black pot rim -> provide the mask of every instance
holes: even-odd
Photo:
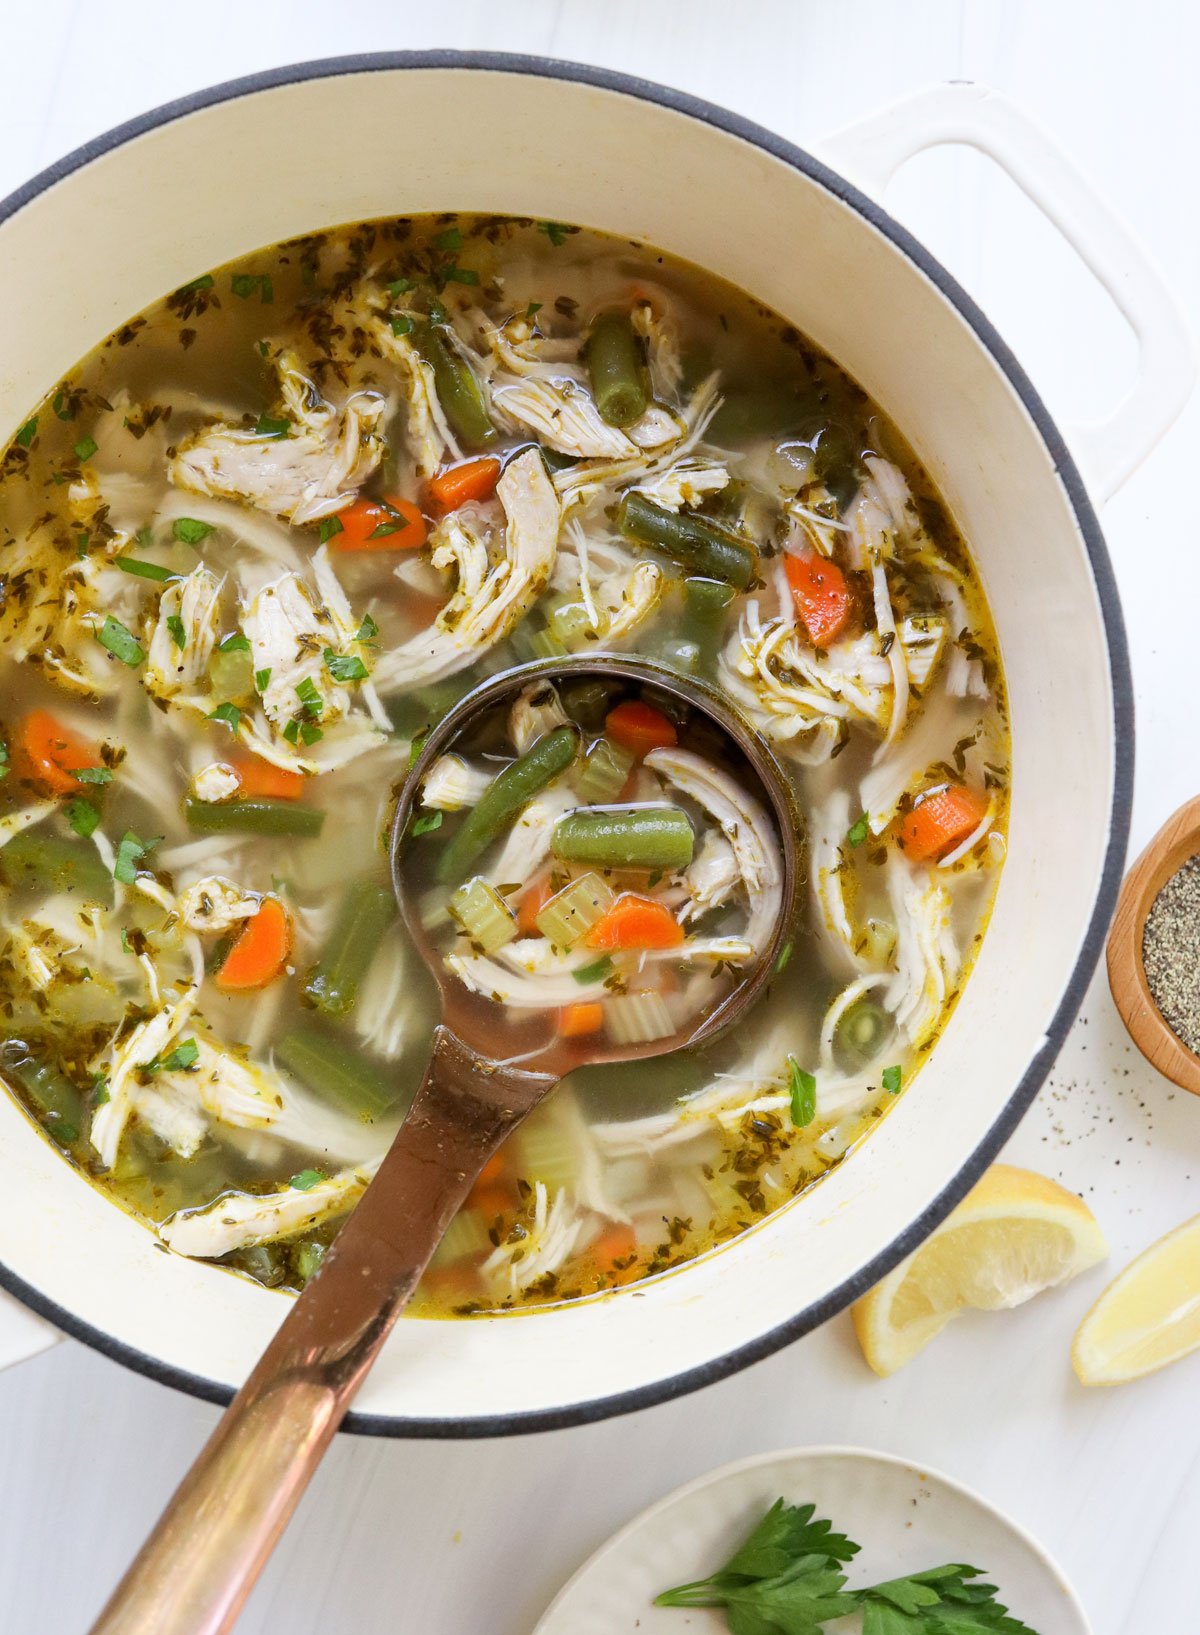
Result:
[[[872,200],[807,152],[751,121],[691,95],[631,75],[545,57],[481,51],[434,50],[359,54],[309,61],[251,74],[169,102],[108,131],[52,164],[0,202],[0,224],[72,173],[141,135],[201,110],[263,91],[321,78],[380,71],[446,69],[517,74],[580,83],[647,101],[714,127],[768,153],[815,181],[889,239],[931,282],[963,319],[1013,387],[1055,465],[1088,554],[1106,636],[1113,690],[1114,782],[1107,848],[1097,895],[1076,963],[1040,1047],[1002,1111],[966,1163],[904,1232],[853,1277],[775,1328],[741,1347],[667,1379],[583,1403],[509,1415],[427,1419],[352,1412],[342,1428],[364,1435],[441,1439],[480,1438],[560,1429],[650,1407],[722,1380],[797,1340],[845,1308],[916,1248],[972,1187],[1019,1123],[1041,1086],[1075,1018],[1100,955],[1123,871],[1131,814],[1134,753],[1134,705],[1127,643],[1116,583],[1098,519],[1064,439],[1022,367],[982,310],[922,244]],[[57,1328],[144,1376],[223,1407],[232,1400],[232,1388],[158,1360],[75,1316],[0,1263],[0,1286]]]

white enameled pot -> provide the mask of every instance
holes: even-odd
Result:
[[[265,74],[171,105],[116,131],[52,168],[0,207],[0,309],[8,318],[0,374],[0,427],[16,426],[43,391],[118,323],[202,270],[283,238],[360,219],[449,208],[574,221],[662,246],[752,291],[847,367],[907,434],[970,540],[995,618],[1011,697],[1014,762],[1011,845],[990,930],[966,991],[929,1064],[860,1151],[815,1189],[721,1250],[655,1282],[566,1309],[471,1322],[402,1321],[362,1393],[351,1428],[390,1434],[463,1435],[547,1427],[643,1405],[713,1380],[800,1335],[846,1305],[920,1241],[979,1175],[1032,1099],[1074,1015],[1100,947],[1124,859],[1132,764],[1132,702],[1119,608],[1094,510],[1064,442],[1014,358],[971,300],[910,236],[836,171],[757,127],[669,90],[589,69],[534,59],[439,54],[336,60]],[[227,1400],[284,1314],[286,1297],[171,1253],[76,1174],[8,1098],[0,1096],[0,1278],[28,1308],[135,1368],[213,1400]],[[1176,415],[1191,384],[1191,346],[1171,303],[1135,247],[1046,140],[1001,101],[972,86],[941,86],[828,143],[828,157],[877,187],[910,154],[939,142],[970,142],[994,156],[1056,221],[1126,313],[1142,345],[1134,392],[1107,423],[1074,436],[1098,495],[1115,488]],[[319,132],[299,160],[279,131]]]

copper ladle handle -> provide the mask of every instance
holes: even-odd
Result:
[[[238,1393],[94,1625],[92,1635],[220,1635],[231,1627],[367,1373],[460,1204],[492,1152],[557,1081],[551,1075],[526,1072],[484,1060],[442,1025],[435,1031],[432,1058],[414,1105],[375,1177],[324,1259],[319,1272],[293,1306],[245,1384]]]

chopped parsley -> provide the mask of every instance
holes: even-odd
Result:
[[[214,287],[214,278],[212,274],[206,273],[181,286],[177,293],[189,293]]]
[[[98,641],[111,655],[130,668],[136,668],[144,662],[146,655],[142,646],[129,630],[118,620],[109,615],[97,635]]]
[[[194,546],[200,543],[215,530],[213,525],[192,518],[184,517],[175,519],[172,525],[173,537],[180,542]]]
[[[128,556],[117,556],[114,561],[120,569],[128,574],[159,582],[166,582],[179,577],[175,572],[159,564]]]
[[[339,655],[331,648],[326,648],[323,655],[325,664],[331,675],[336,681],[343,682],[360,681],[368,679],[369,673],[361,658],[356,655]]]
[[[82,838],[88,838],[94,833],[100,822],[100,812],[92,802],[77,796],[68,802],[65,811],[68,823],[74,832]]]
[[[152,1074],[161,1071],[190,1071],[195,1067],[199,1057],[198,1046],[194,1038],[181,1041],[167,1056],[156,1058],[140,1067],[144,1074]]]
[[[564,224],[553,221],[538,222],[538,231],[546,235],[555,247],[560,247],[565,241],[571,229]]]
[[[609,956],[605,955],[585,966],[578,968],[572,973],[576,982],[583,986],[607,977],[613,969],[613,961]]]
[[[79,461],[88,461],[96,452],[98,446],[94,439],[88,436],[75,443],[74,452]]]
[[[299,723],[299,731],[300,737],[304,744],[310,747],[323,738],[324,734],[322,729],[313,722],[306,721]]]
[[[542,309],[543,303],[535,301],[531,301],[527,306],[524,315],[527,321],[532,321],[536,314]]]
[[[792,958],[793,950],[793,943],[789,940],[780,951],[774,969],[774,974],[779,975],[784,971]]]
[[[898,1064],[884,1068],[882,1075],[882,1081],[883,1089],[890,1094],[894,1095],[898,1094],[902,1086],[902,1069]]]
[[[846,833],[846,839],[851,846],[856,848],[866,841],[869,831],[869,816],[864,811]]]
[[[301,702],[305,714],[313,718],[321,716],[324,706],[324,701],[314,682],[311,677],[304,677],[295,689],[297,697]]]
[[[300,1171],[290,1179],[289,1186],[295,1190],[304,1191],[310,1190],[318,1184],[327,1178],[324,1174],[312,1168]]]
[[[228,702],[219,705],[208,715],[208,719],[225,723],[235,735],[239,730],[242,713],[237,706]]]
[[[434,240],[434,244],[437,249],[443,251],[455,251],[463,246],[463,236],[460,229],[456,227],[450,227],[437,235]]]
[[[391,316],[390,322],[392,333],[397,336],[409,335],[413,329],[413,322],[411,317],[405,313]]]
[[[92,1081],[92,1102],[94,1107],[99,1107],[108,1103],[110,1099],[107,1076],[101,1072],[96,1072]]]
[[[390,282],[387,287],[389,295],[393,300],[397,299],[400,295],[412,291],[415,286],[412,280],[402,277]]]
[[[255,672],[254,679],[256,690],[261,693],[265,692],[270,683],[272,672],[272,667],[266,667]]]
[[[15,440],[18,445],[26,449],[30,447],[38,431],[38,417],[35,415],[22,425],[16,434]]]
[[[793,1055],[787,1057],[792,1121],[795,1128],[803,1128],[811,1124],[816,1115],[816,1081],[814,1076],[801,1068]]]
[[[291,431],[291,421],[285,418],[275,418],[265,415],[260,415],[254,429],[257,435],[278,440],[289,438]]]
[[[273,280],[269,274],[236,274],[231,277],[231,291],[237,298],[248,299],[258,293],[261,304],[273,304]]]
[[[110,783],[113,777],[113,773],[108,767],[96,766],[77,769],[72,772],[72,776],[79,782],[90,785],[102,785]]]
[[[294,746],[298,743],[300,723],[294,719],[289,721],[282,730],[282,735],[286,741]]]
[[[63,421],[68,422],[74,418],[76,413],[76,404],[73,396],[66,387],[60,387],[52,400],[52,409],[57,418]]]
[[[442,826],[444,813],[440,810],[425,811],[416,817],[412,825],[411,832],[413,836],[419,836],[437,830]]]
[[[186,649],[187,635],[186,628],[181,617],[177,615],[168,615],[166,623],[174,645],[182,652]]]
[[[139,864],[146,859],[150,851],[160,843],[161,837],[141,839],[133,831],[126,831],[118,846],[113,869],[114,878],[122,884],[131,885],[135,883]]]
[[[430,729],[427,725],[415,734],[410,743],[408,763],[410,768],[416,763],[422,751]]]
[[[344,525],[338,517],[334,515],[321,519],[318,530],[320,542],[324,544],[344,531]]]
[[[478,272],[470,269],[458,267],[457,265],[450,265],[440,269],[439,276],[443,283],[456,283],[469,286],[476,286],[480,282]]]
[[[235,632],[222,639],[218,644],[218,650],[223,653],[242,651],[250,652],[250,644],[248,639],[242,632]]]
[[[0,779],[7,777],[10,770],[9,759],[9,754],[7,742],[0,736]]]
[[[363,618],[355,637],[356,642],[364,643],[372,641],[379,633],[379,627],[368,613]]]

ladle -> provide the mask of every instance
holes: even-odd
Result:
[[[423,1083],[375,1177],[216,1428],[98,1619],[92,1635],[214,1635],[229,1630],[358,1390],[455,1214],[490,1156],[569,1071],[584,1064],[649,1057],[711,1039],[742,1017],[769,981],[792,927],[798,883],[796,823],[789,783],[771,753],[713,690],[654,664],[611,656],[523,665],[479,685],[432,728],[399,796],[392,834],[393,879],[405,925],[439,980],[443,1009]],[[564,681],[595,677],[664,694],[716,727],[753,779],[774,823],[783,865],[783,902],[769,944],[725,999],[676,1037],[633,1045],[601,1044],[593,1038],[548,1041],[543,1049],[515,1051],[503,1007],[473,994],[446,970],[430,943],[403,864],[413,808],[429,766],[473,723],[534,680]]]

